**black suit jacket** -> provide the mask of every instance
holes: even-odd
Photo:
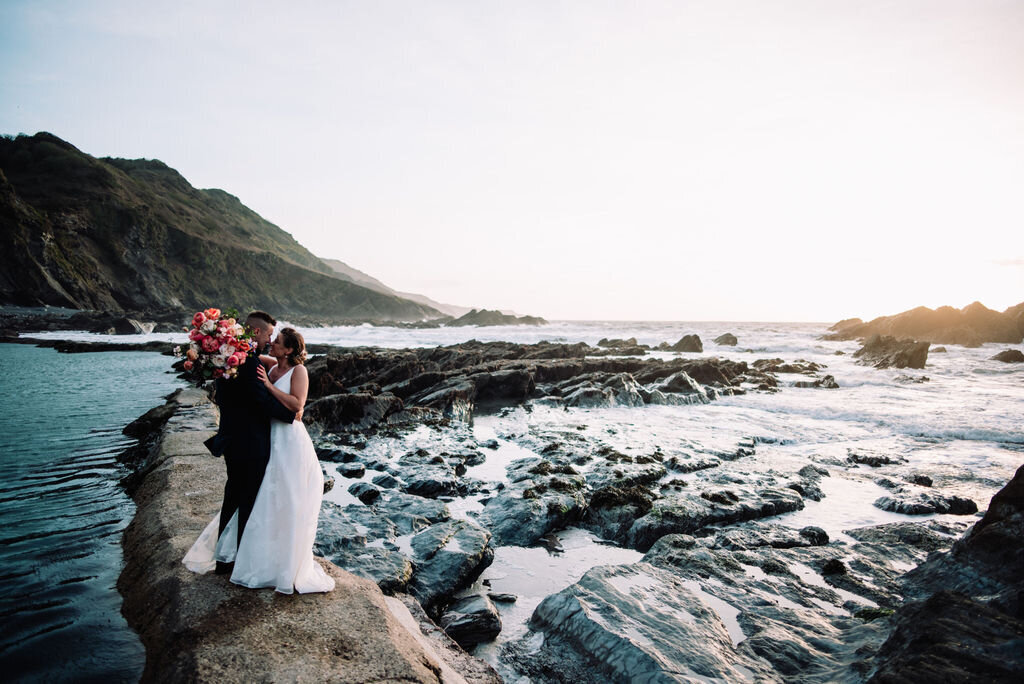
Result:
[[[216,380],[215,400],[221,412],[218,434],[206,443],[215,456],[227,453],[240,456],[250,456],[265,461],[269,459],[270,443],[270,419],[275,418],[287,423],[292,423],[296,414],[275,399],[256,374],[260,362],[257,354],[251,353],[234,378]]]

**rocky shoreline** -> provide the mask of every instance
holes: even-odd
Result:
[[[542,601],[529,619],[530,635],[505,642],[500,651],[518,672],[541,682],[625,681],[640,676],[656,681],[900,681],[889,676],[911,657],[927,659],[928,638],[911,636],[932,627],[915,622],[916,596],[937,611],[931,595],[955,588],[969,601],[991,607],[984,580],[976,587],[927,570],[956,552],[982,503],[960,495],[955,473],[924,474],[903,459],[872,451],[849,451],[845,459],[821,456],[794,470],[756,467],[759,441],[748,437],[710,456],[667,452],[629,453],[583,436],[571,421],[552,430],[504,436],[529,453],[508,463],[499,481],[478,479],[476,472],[507,447],[477,438],[468,424],[477,412],[512,409],[703,404],[726,395],[835,387],[823,366],[798,360],[756,359],[749,363],[712,358],[645,358],[593,355],[602,351],[586,345],[469,343],[447,347],[403,350],[357,349],[333,352],[310,363],[311,393],[306,416],[318,438],[320,456],[350,480],[348,504],[327,503],[322,511],[317,550],[341,567],[373,580],[386,592],[409,592],[467,648],[493,638],[502,629],[493,592],[474,581],[494,559],[494,549],[545,546],[558,554],[558,531],[577,526],[613,543],[645,553],[638,564],[595,567],[574,584]],[[828,499],[828,491],[847,485],[879,488],[875,508],[911,516],[946,516],[857,528],[834,538],[815,525],[793,529],[768,519]],[[935,661],[936,678],[977,667],[994,681],[1008,681],[1024,669],[1024,657],[1006,653],[1022,617],[1005,586],[999,633],[965,627],[961,637],[985,652],[972,663]],[[970,576],[981,577],[1008,561],[989,559]],[[403,449],[403,436],[413,433],[422,447]]]
[[[222,576],[190,574],[180,560],[219,506],[224,476],[222,463],[208,454],[202,443],[216,428],[217,411],[199,390],[183,390],[172,395],[165,410],[153,412],[135,430],[145,433],[145,426],[159,430],[151,440],[151,449],[134,457],[136,515],[123,535],[125,566],[118,582],[125,618],[139,634],[148,654],[142,681],[414,681],[421,682],[500,681],[488,665],[465,654],[428,620],[411,597],[386,597],[375,584],[350,574],[325,561],[320,562],[338,584],[331,594],[286,596],[235,587]]]

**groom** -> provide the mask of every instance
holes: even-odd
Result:
[[[245,327],[251,331],[256,347],[249,354],[245,363],[240,366],[236,378],[216,380],[215,400],[221,413],[218,435],[227,470],[227,480],[220,517],[219,534],[223,534],[225,528],[236,511],[238,515],[237,531],[239,543],[259,491],[270,456],[270,419],[274,418],[290,424],[297,414],[289,410],[273,397],[256,375],[260,364],[259,355],[272,339],[276,320],[264,311],[254,311],[246,318]],[[233,564],[218,561],[216,567],[217,574],[228,574]]]

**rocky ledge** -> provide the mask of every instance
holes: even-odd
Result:
[[[328,594],[284,596],[269,590],[252,591],[231,584],[224,576],[192,574],[181,563],[184,554],[219,507],[224,479],[223,463],[209,455],[202,443],[216,427],[217,411],[199,390],[181,390],[168,400],[173,409],[147,454],[137,462],[136,515],[124,533],[125,567],[118,581],[126,620],[139,634],[148,654],[142,681],[323,681],[498,682],[498,677],[488,665],[465,654],[427,619],[417,602],[409,596],[386,597],[373,582],[352,575],[321,559],[317,560],[336,581],[336,589]]]

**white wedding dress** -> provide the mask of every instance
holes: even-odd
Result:
[[[271,587],[283,594],[331,591],[336,583],[314,559],[312,551],[323,492],[323,475],[312,442],[301,420],[288,424],[271,419],[271,448],[267,469],[240,543],[236,547],[237,512],[218,541],[219,514],[215,516],[185,556],[183,562],[192,572],[204,573],[213,570],[217,561],[235,563],[230,581],[251,588]],[[274,382],[274,386],[286,393],[290,392],[292,368]]]

